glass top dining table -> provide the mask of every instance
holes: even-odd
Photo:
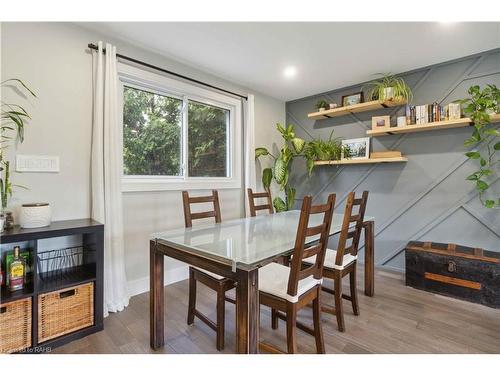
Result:
[[[289,257],[293,250],[301,211],[295,210],[273,214],[230,220],[221,223],[200,225],[190,228],[175,229],[153,234],[150,238],[150,346],[156,350],[165,344],[165,330],[164,255],[231,279],[236,282],[236,352],[241,353],[257,353],[259,337],[259,301],[258,278],[259,268],[268,263]],[[365,257],[364,261],[365,295],[374,296],[374,218],[365,216],[363,225],[364,235]],[[329,235],[337,234],[341,231],[343,214],[334,214]],[[310,226],[320,224],[323,215],[311,215]],[[316,239],[312,237],[311,242]]]
[[[215,223],[188,228],[177,229],[153,234],[151,238],[168,246],[198,254],[230,265],[234,271],[238,268],[250,268],[291,251],[294,247],[300,214],[300,210],[294,210],[274,214],[230,220],[220,223]],[[333,235],[341,231],[343,214],[334,214],[329,234]],[[310,215],[310,226],[319,225],[323,219],[323,215]],[[370,217],[365,217],[366,222],[374,219]],[[311,237],[309,240],[313,241],[317,238]]]

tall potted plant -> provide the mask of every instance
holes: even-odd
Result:
[[[8,142],[17,139],[21,144],[24,140],[24,129],[26,122],[30,117],[27,111],[21,105],[4,102],[2,99],[1,103],[0,126],[0,199],[1,203],[0,220],[0,231],[3,231],[5,215],[9,199],[12,195],[14,186],[21,187],[23,186],[12,184],[10,180],[10,163],[5,158],[4,152],[8,146]],[[29,96],[36,97],[35,93],[22,81],[18,79],[8,79],[0,83],[0,88],[8,87],[12,87]]]
[[[473,131],[471,137],[464,142],[464,146],[471,147],[484,146],[483,153],[478,149],[466,152],[466,156],[470,159],[478,163],[478,170],[467,177],[467,180],[472,181],[475,185],[481,203],[487,208],[493,208],[500,209],[500,197],[494,197],[489,194],[490,183],[498,174],[500,163],[500,159],[497,153],[500,149],[500,131],[496,125],[492,124],[491,120],[491,116],[500,113],[500,89],[492,84],[490,84],[481,90],[477,84],[469,88],[468,93],[470,97],[460,101],[464,107],[463,108],[464,114],[470,118],[474,123]]]
[[[274,168],[265,168],[262,173],[262,182],[265,189],[269,191],[271,184],[273,180],[280,186],[280,190],[285,191],[285,201],[280,197],[274,197],[273,204],[277,212],[286,211],[292,209],[295,201],[296,189],[289,184],[289,176],[294,158],[304,158],[310,175],[314,166],[314,160],[310,153],[306,153],[306,142],[302,139],[295,136],[293,125],[284,126],[278,123],[277,128],[283,138],[284,142],[279,154],[276,156],[270,153],[267,148],[261,147],[255,149],[255,159],[265,156],[271,157],[274,161]]]

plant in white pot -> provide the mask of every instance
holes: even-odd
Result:
[[[382,101],[387,100],[404,101],[409,103],[414,98],[410,88],[402,78],[389,73],[390,74],[379,73],[381,78],[367,84],[368,98],[371,100],[378,100]]]
[[[324,100],[319,100],[316,104],[315,106],[318,111],[325,111],[328,107],[329,109],[329,104]]]
[[[10,162],[5,159],[5,150],[8,146],[8,141],[18,140],[22,143],[24,140],[24,127],[27,121],[30,117],[26,110],[21,106],[17,104],[4,102],[2,99],[1,104],[0,127],[0,199],[1,203],[0,220],[0,232],[4,229],[6,210],[8,205],[8,201],[13,192],[12,187],[22,187],[22,186],[12,184],[10,180]],[[0,83],[1,89],[10,88],[22,95],[36,97],[35,93],[22,81],[18,79],[8,79]]]

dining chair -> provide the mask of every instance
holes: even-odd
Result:
[[[194,266],[189,266],[189,297],[187,321],[188,326],[194,324],[194,317],[197,317],[211,328],[216,331],[216,347],[219,351],[224,349],[225,315],[225,301],[236,303],[231,297],[226,297],[226,291],[235,287],[235,282],[232,280]],[[221,215],[218,194],[217,190],[212,190],[212,195],[204,196],[190,197],[187,191],[182,191],[184,209],[185,227],[192,227],[192,221],[198,219],[214,217],[216,223],[221,223]],[[196,309],[196,298],[197,282],[200,282],[216,292],[217,296],[216,311],[216,323]],[[191,205],[200,203],[213,203],[213,211],[191,212]]]
[[[356,280],[357,256],[360,237],[363,225],[368,196],[368,191],[363,191],[361,198],[355,198],[355,192],[350,192],[347,198],[341,231],[339,237],[338,245],[336,250],[327,249],[324,262],[323,275],[325,278],[332,279],[334,283],[334,290],[323,286],[321,290],[334,295],[334,307],[327,306],[323,306],[322,311],[336,315],[338,330],[342,332],[345,331],[345,326],[343,312],[343,299],[351,300],[354,315],[359,315],[359,309],[357,293]],[[342,289],[342,279],[349,274],[350,290],[350,296],[343,294]],[[304,260],[306,266],[313,264],[316,260],[313,256]],[[354,207],[357,207],[357,213],[353,215]],[[349,246],[347,246],[348,240],[350,240]]]
[[[259,297],[260,303],[271,308],[272,329],[276,329],[278,325],[278,318],[286,320],[287,342],[287,353],[297,353],[296,329],[298,328],[315,337],[317,353],[325,353],[320,315],[322,310],[320,304],[323,265],[329,234],[335,202],[335,194],[330,194],[327,203],[320,205],[312,206],[312,197],[306,196],[303,200],[292,259],[290,267],[276,263],[271,263],[259,269]],[[313,328],[297,321],[297,311],[312,303],[313,309]],[[310,215],[323,214],[321,225],[310,226]],[[269,344],[262,342],[259,345],[262,350],[278,353],[284,352]],[[303,267],[303,260],[315,256],[316,260],[307,267]],[[311,244],[311,237],[319,237],[318,241]]]
[[[248,188],[247,190],[250,210],[250,214],[253,218],[257,215],[257,211],[268,210],[269,215],[274,213],[271,193],[268,191],[258,193],[254,193],[252,189]],[[256,205],[255,199],[261,199],[266,197],[267,204]]]

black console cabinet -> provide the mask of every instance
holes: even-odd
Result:
[[[104,225],[91,219],[79,219],[77,220],[55,221],[50,226],[33,229],[23,229],[17,226],[10,230],[5,230],[0,237],[0,242],[3,251],[10,249],[9,244],[24,243],[32,251],[31,256],[33,264],[32,276],[27,280],[24,290],[10,292],[5,285],[1,287],[0,303],[2,304],[24,298],[32,297],[32,347],[25,352],[42,352],[80,338],[103,329],[103,257]],[[38,342],[38,295],[83,284],[89,282],[94,282],[94,325],[41,343]],[[39,255],[38,250],[39,241],[43,239],[69,236],[81,235],[81,264],[71,268],[65,272],[63,277],[58,275],[44,274],[37,261]]]

